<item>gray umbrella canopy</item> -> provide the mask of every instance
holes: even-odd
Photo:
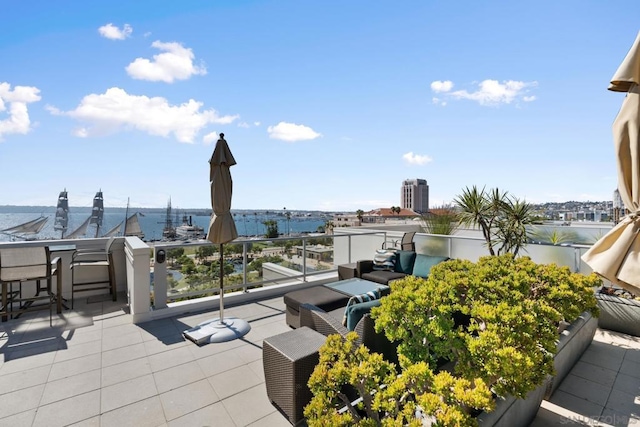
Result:
[[[211,201],[213,213],[211,218],[207,235],[207,239],[213,243],[220,244],[230,242],[238,237],[236,226],[231,213],[230,214],[232,195],[232,180],[230,172],[230,167],[236,164],[235,160],[222,133],[221,133],[210,161],[210,171]]]
[[[230,212],[232,195],[232,181],[229,167],[236,164],[222,132],[210,160],[210,173],[211,199],[213,213],[206,238],[213,243],[219,245],[220,260],[219,265],[219,276],[220,286],[219,309],[220,317],[212,320],[203,322],[196,326],[183,332],[184,336],[198,344],[202,344],[206,342],[223,342],[242,337],[250,331],[251,327],[245,320],[232,317],[224,318],[224,257],[223,244],[232,241],[238,237],[234,220]]]
[[[627,93],[613,125],[613,138],[617,158],[618,180],[618,189],[625,206],[629,213],[621,222],[587,251],[582,258],[593,270],[613,283],[635,293],[640,293],[640,134],[640,33],[638,33],[635,42],[615,74],[608,89],[614,91]]]

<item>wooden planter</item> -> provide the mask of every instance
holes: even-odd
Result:
[[[601,328],[619,332],[635,336],[640,336],[640,301],[604,294],[597,293],[596,296],[600,313],[598,320],[598,326]]]
[[[554,366],[556,373],[555,377],[550,377],[536,389],[530,392],[525,399],[518,399],[512,396],[499,400],[494,411],[489,413],[483,412],[478,417],[478,424],[482,427],[524,427],[529,425],[535,417],[544,398],[549,397],[569,372],[592,341],[598,324],[596,320],[590,313],[585,312],[561,333],[557,347],[557,352],[554,358]]]

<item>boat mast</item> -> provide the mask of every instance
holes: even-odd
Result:
[[[127,229],[127,225],[129,208],[129,198],[128,196],[127,203],[125,214],[124,227],[123,236],[126,236]]]
[[[64,235],[68,228],[68,212],[69,210],[67,193],[66,188],[59,194],[56,210],[56,213],[54,223],[54,230],[61,231],[61,239],[64,239]]]
[[[103,221],[104,211],[103,194],[101,190],[99,190],[94,197],[93,202],[92,212],[90,224],[96,224],[96,228],[95,237],[97,238],[99,235],[99,230],[102,225]]]

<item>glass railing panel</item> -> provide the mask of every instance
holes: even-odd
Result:
[[[417,253],[435,256],[439,256],[450,257],[450,236],[440,235],[430,235],[416,234],[414,237],[415,249]]]
[[[480,257],[490,255],[483,239],[464,237],[456,237],[451,239],[451,251],[450,258],[467,259],[475,263]]]

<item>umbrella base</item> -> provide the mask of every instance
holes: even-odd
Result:
[[[230,341],[234,339],[240,338],[247,334],[251,328],[249,324],[245,320],[232,317],[224,318],[222,323],[219,318],[201,323],[195,327],[187,330],[183,332],[184,337],[199,345],[210,343],[216,343]]]

